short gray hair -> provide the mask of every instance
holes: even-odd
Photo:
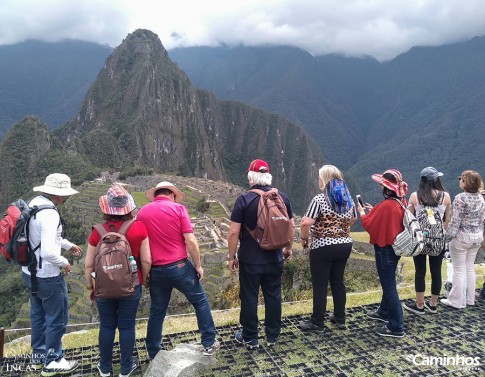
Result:
[[[272,175],[269,173],[263,173],[251,171],[249,171],[247,175],[248,179],[248,181],[253,183],[255,185],[267,186],[271,186],[272,182]]]

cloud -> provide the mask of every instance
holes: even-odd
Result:
[[[481,0],[248,0],[100,0],[96,1],[66,0],[3,0],[0,6],[0,44],[13,43],[30,38],[49,40],[74,38],[93,41],[117,46],[128,33],[138,28],[145,28],[157,33],[166,48],[200,45],[210,46],[225,45],[289,45],[301,48],[315,55],[337,53],[352,56],[373,56],[381,60],[388,60],[416,45],[439,45],[469,39],[477,35],[485,35],[485,1]]]
[[[63,39],[80,39],[105,44],[118,43],[129,31],[129,16],[125,9],[121,8],[116,0],[87,1],[71,0],[1,0],[0,5],[0,44],[8,44],[17,43],[29,39],[36,39],[46,41],[57,41]]]

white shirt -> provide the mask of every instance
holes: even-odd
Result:
[[[57,210],[53,209],[44,209],[30,219],[29,228],[29,239],[31,247],[34,248],[40,243],[40,248],[35,252],[37,260],[37,277],[42,278],[54,277],[60,275],[60,267],[65,267],[68,263],[67,259],[61,255],[61,248],[69,250],[74,244],[61,237],[62,231],[62,226],[60,222],[60,216]],[[34,198],[29,204],[31,207],[35,205],[55,205],[46,197],[41,195]],[[28,267],[22,267],[22,271],[29,275]],[[39,256],[43,257],[41,268],[39,268]]]

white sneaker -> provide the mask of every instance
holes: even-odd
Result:
[[[62,360],[56,361],[51,361],[48,365],[44,367],[41,373],[41,376],[46,377],[65,374],[69,374],[79,366],[79,363],[76,361],[68,361],[64,358],[60,359]]]
[[[445,305],[455,309],[460,309],[460,308],[453,306],[449,300],[447,299],[440,299],[440,302]]]
[[[97,366],[97,368],[101,377],[111,377],[111,372],[107,372],[107,373],[102,372],[100,365],[100,363],[98,363]]]
[[[133,371],[137,369],[138,365],[136,361],[133,361],[133,363],[131,367],[131,370],[127,373],[129,374],[121,374],[120,372],[119,377],[129,377]]]

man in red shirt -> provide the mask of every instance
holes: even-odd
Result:
[[[180,202],[184,199],[184,194],[170,182],[161,182],[154,188],[147,190],[145,194],[150,203],[141,208],[137,215],[137,219],[145,224],[148,232],[152,259],[152,266],[149,278],[151,303],[146,342],[149,356],[152,360],[161,348],[163,323],[173,288],[183,293],[195,309],[205,355],[212,356],[221,345],[216,339],[216,332],[207,297],[200,281],[203,277],[204,273],[201,263],[198,243],[195,237],[189,215],[186,208]],[[190,255],[192,263],[188,260],[187,249]]]

